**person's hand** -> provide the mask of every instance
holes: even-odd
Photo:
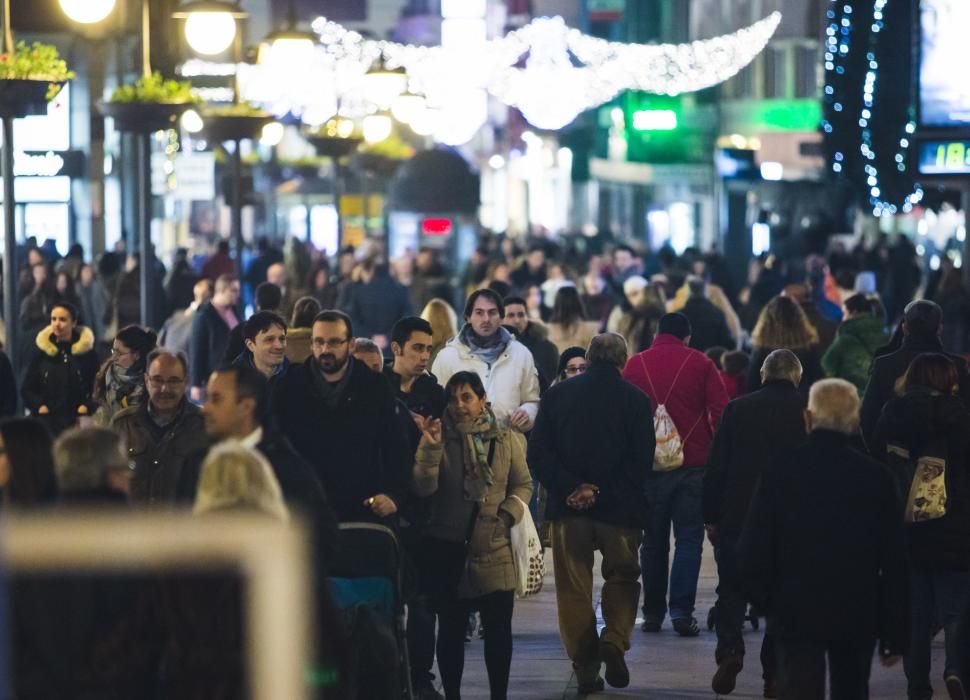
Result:
[[[410,415],[412,418],[419,431],[423,432],[424,430],[426,418],[425,417],[413,411],[409,411]]]
[[[397,512],[397,507],[394,501],[384,494],[378,494],[367,499],[362,503],[367,507],[369,507],[374,514],[380,517],[387,517]]]
[[[39,415],[45,415],[49,413],[49,408],[45,405],[41,405],[38,409],[38,411],[37,411]]]
[[[200,403],[203,399],[203,387],[193,386],[190,390],[190,400],[195,403]]]
[[[78,407],[77,412],[78,415],[86,415],[88,414],[88,410],[86,406],[82,404]]]
[[[705,524],[705,528],[708,538],[712,545],[716,546],[718,544],[719,534],[718,526],[713,524]]]
[[[901,661],[903,657],[900,655],[887,655],[879,654],[880,662],[883,667],[890,668],[897,665]]]
[[[528,430],[532,422],[531,418],[527,412],[520,408],[513,413],[510,420],[511,427],[522,432]]]
[[[515,525],[513,516],[508,512],[503,510],[498,510],[498,516],[501,521],[507,530],[509,530]]]
[[[422,429],[422,441],[430,445],[439,445],[442,441],[442,424],[440,419],[429,418],[424,421]]]
[[[579,510],[584,510],[589,508],[594,505],[600,488],[592,484],[583,483],[567,497],[566,502],[569,507]]]

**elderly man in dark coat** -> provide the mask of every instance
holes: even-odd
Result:
[[[617,333],[603,333],[593,338],[586,356],[590,364],[586,372],[549,388],[541,402],[537,421],[529,441],[528,462],[549,494],[546,515],[551,527],[560,632],[563,644],[576,670],[581,693],[604,688],[599,672],[601,662],[606,664],[606,681],[615,688],[629,685],[629,672],[624,659],[635,621],[640,592],[638,552],[646,519],[645,481],[653,463],[655,445],[650,398],[623,379],[620,373],[627,360],[627,342]],[[602,608],[606,627],[598,636],[592,596],[594,550],[598,548],[603,556]]]

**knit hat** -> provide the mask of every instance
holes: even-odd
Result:
[[[557,372],[557,377],[561,377],[569,361],[578,357],[585,358],[586,354],[586,349],[576,346],[567,348],[560,356]]]
[[[623,288],[624,294],[629,295],[641,290],[648,286],[647,280],[643,277],[635,274],[623,282]]]

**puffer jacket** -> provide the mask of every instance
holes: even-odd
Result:
[[[509,429],[511,415],[521,407],[534,423],[538,410],[539,394],[539,381],[532,353],[521,343],[513,338],[494,363],[490,366],[473,354],[470,348],[461,341],[460,334],[448,342],[435,359],[432,372],[444,387],[450,378],[459,371],[472,371],[479,375],[484,385],[491,406],[501,429]]]
[[[98,369],[98,361],[93,351],[94,335],[88,327],[77,326],[70,341],[55,342],[51,326],[47,326],[38,333],[35,340],[37,350],[30,362],[22,387],[22,395],[25,405],[32,413],[45,422],[55,436],[72,426],[77,419],[79,408],[83,406],[90,415],[96,407],[92,399],[92,389]],[[47,406],[48,414],[37,414],[40,406]]]
[[[515,590],[516,584],[509,529],[498,516],[500,510],[508,513],[516,524],[520,521],[532,495],[532,481],[526,464],[524,438],[521,434],[500,430],[496,441],[492,464],[494,478],[481,505],[469,543],[467,560],[458,591],[461,598],[476,598],[496,591]],[[420,498],[433,495],[430,520],[424,531],[424,535],[453,542],[464,542],[473,509],[473,502],[464,500],[464,469],[463,464],[464,436],[457,432],[447,417],[443,422],[443,440],[435,446],[423,441],[419,444],[414,466],[412,492]]]
[[[843,379],[855,385],[861,398],[864,394],[875,351],[889,340],[884,330],[881,319],[874,316],[863,316],[846,320],[839,327],[837,337],[821,358],[821,364],[826,376]]]

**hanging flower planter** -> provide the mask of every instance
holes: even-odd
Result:
[[[321,135],[319,136],[307,136],[306,139],[317,151],[318,155],[333,158],[340,158],[354,153],[363,141],[363,139],[358,137],[352,137],[327,136]]]
[[[245,104],[240,104],[224,107],[205,109],[201,115],[204,123],[203,132],[210,140],[220,142],[259,138],[265,126],[276,119],[269,113]]]
[[[99,103],[99,109],[103,115],[114,119],[116,128],[122,132],[151,133],[161,130],[175,128],[179,117],[196,103],[196,98],[192,94],[191,82],[183,81],[165,80],[158,72],[140,79],[134,84],[121,86],[115,90],[110,101]]]
[[[21,41],[12,53],[7,52],[0,54],[0,116],[18,118],[26,116],[46,114],[48,103],[56,97],[65,83],[74,77],[74,72],[69,70],[65,62],[60,58],[56,47],[38,43],[29,46]]]

